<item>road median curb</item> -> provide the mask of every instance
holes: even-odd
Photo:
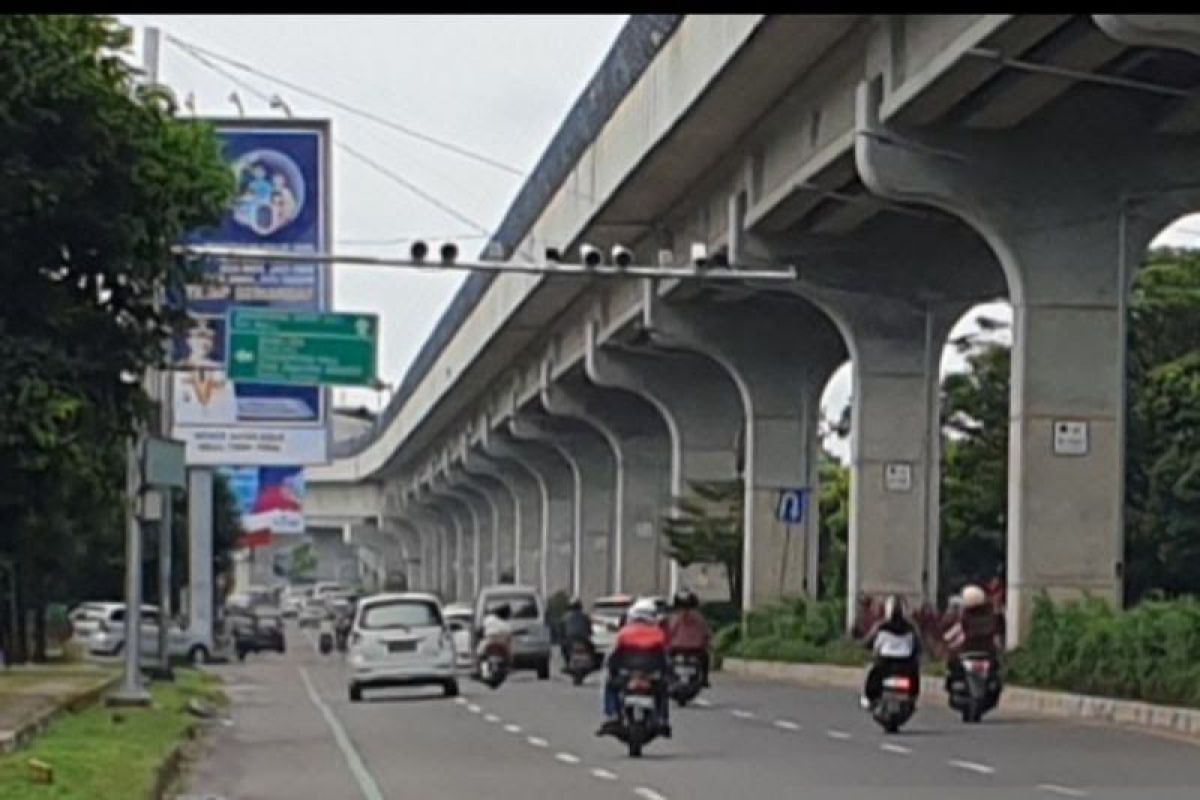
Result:
[[[119,682],[120,674],[101,678],[82,689],[58,701],[54,705],[36,712],[19,723],[15,728],[0,730],[0,755],[11,753],[26,746],[62,714],[67,712],[76,713],[93,705]]]
[[[1085,720],[1128,726],[1200,740],[1200,710],[1159,705],[1137,701],[1076,694],[1009,685],[1005,687],[1000,706],[1003,711],[1035,714],[1050,717]],[[722,670],[734,675],[796,683],[801,685],[861,690],[865,668],[724,658]],[[921,692],[927,696],[944,691],[944,678],[923,676]]]

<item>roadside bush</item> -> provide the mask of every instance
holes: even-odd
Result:
[[[740,625],[733,624],[720,629],[714,638],[714,646],[720,656],[801,663],[829,663],[858,666],[864,663],[866,655],[861,647],[844,635],[845,605],[841,600],[812,601],[805,598],[797,598],[751,611],[746,618],[745,638]]]
[[[1114,610],[1100,600],[1093,599],[1057,606],[1044,596],[1036,601],[1030,634],[1024,645],[1009,656],[1007,670],[1011,683],[1159,703],[1200,706],[1200,602],[1193,598],[1145,601],[1125,611]]]

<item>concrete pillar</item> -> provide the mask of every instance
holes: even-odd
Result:
[[[817,547],[818,523],[814,499],[817,495],[819,396],[830,374],[846,357],[844,343],[830,321],[810,304],[792,298],[764,297],[738,303],[666,305],[650,292],[646,304],[646,325],[653,343],[668,348],[680,348],[706,355],[725,369],[738,389],[744,413],[744,531],[742,603],[745,610],[806,591],[805,581],[812,559],[807,552]],[[806,490],[809,500],[803,525],[788,525],[777,520],[782,490]]]
[[[492,501],[495,517],[491,539],[485,542],[481,550],[487,577],[484,585],[496,585],[500,583],[500,576],[514,569],[512,546],[522,522],[520,505],[510,477],[511,473],[485,454],[478,447],[463,453],[463,471],[486,492]]]
[[[668,561],[661,546],[661,520],[671,506],[669,479],[670,447],[665,425],[655,408],[630,392],[605,389],[568,377],[543,388],[543,402],[550,413],[586,422],[600,432],[611,448],[615,459],[614,510],[613,591],[635,594],[661,594],[667,591],[666,571]]]
[[[485,430],[482,435],[480,444],[483,451],[498,469],[513,491],[518,511],[513,542],[513,584],[538,587],[539,575],[540,546],[544,535],[543,523],[545,499],[545,492],[539,475],[514,458],[501,439],[494,432]]]
[[[451,479],[460,495],[472,508],[476,530],[470,544],[467,573],[469,579],[468,588],[471,597],[477,596],[484,583],[487,570],[485,558],[485,542],[491,543],[498,516],[496,504],[484,483],[461,472],[456,472]]]
[[[552,447],[519,437],[514,431],[514,421],[510,417],[504,430],[495,434],[492,441],[496,453],[519,463],[536,477],[542,502],[542,527],[538,550],[540,554],[537,565],[537,585],[545,598],[558,591],[570,592],[573,588],[571,570],[574,549],[575,487],[571,469],[564,456]]]
[[[454,589],[452,596],[455,601],[463,601],[473,596],[473,589],[475,581],[472,559],[482,526],[478,510],[471,497],[461,490],[452,486],[453,478],[449,475],[435,480],[434,494],[445,501],[445,506],[450,514],[454,525],[453,557]]]
[[[1118,603],[1122,595],[1124,485],[1125,347],[1126,299],[1134,268],[1152,237],[1182,210],[1197,208],[1197,190],[1185,178],[1200,160],[1200,138],[1155,135],[1155,116],[1134,114],[1125,95],[1114,93],[1068,97],[1038,117],[1036,123],[989,135],[941,129],[895,130],[879,121],[880,86],[875,82],[860,85],[856,109],[856,163],[865,184],[874,193],[892,200],[928,204],[957,216],[978,231],[995,252],[1009,283],[1014,319],[1009,441],[1008,610],[1013,644],[1026,636],[1033,599],[1042,591],[1059,600],[1086,593]]]
[[[669,486],[672,497],[686,496],[692,483],[736,480],[738,476],[736,457],[737,441],[744,422],[742,409],[736,386],[720,366],[708,358],[687,353],[667,354],[645,345],[635,346],[612,341],[597,347],[593,325],[588,335],[587,366],[589,378],[599,385],[633,392],[651,404],[661,415],[668,433],[670,446]],[[713,565],[696,565],[681,571],[672,560],[668,578],[669,592],[673,595],[681,585],[686,585],[707,599],[725,598],[728,590],[724,569]],[[668,512],[674,514],[677,510],[673,502]]]
[[[591,427],[580,422],[535,411],[521,411],[513,420],[510,430],[516,439],[539,442],[555,449],[570,467],[573,514],[572,523],[572,589],[585,603],[611,592],[612,569],[610,565],[613,526],[615,465],[611,449],[606,441]]]

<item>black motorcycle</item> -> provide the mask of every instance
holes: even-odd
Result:
[[[893,734],[913,716],[916,706],[914,679],[905,675],[891,675],[883,678],[881,696],[873,703],[870,709],[873,718],[883,728],[886,733]]]
[[[643,747],[659,735],[662,729],[655,690],[656,682],[664,679],[661,674],[635,671],[624,676],[619,690],[620,714],[620,727],[615,736],[627,745],[629,755],[636,758],[641,756]]]
[[[595,650],[591,643],[582,639],[575,639],[567,646],[565,672],[571,675],[574,686],[580,686],[587,676],[598,667]]]
[[[961,668],[949,681],[949,704],[952,709],[959,711],[964,723],[979,723],[983,715],[995,707],[998,703],[1001,692],[1001,683],[998,664],[993,656],[987,653],[977,652],[967,652],[958,657]]]
[[[334,634],[336,647],[339,652],[346,652],[348,645],[348,641],[352,627],[352,619],[348,616],[342,616],[336,621]]]
[[[700,693],[702,686],[702,667],[699,655],[692,652],[680,651],[672,654],[672,677],[669,689],[669,694],[680,707],[684,707]]]

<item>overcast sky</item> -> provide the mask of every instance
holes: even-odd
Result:
[[[271,77],[259,77],[234,69],[229,72],[266,96],[279,94],[297,117],[332,118],[335,141],[355,148],[441,200],[469,222],[436,208],[375,170],[334,149],[335,249],[345,252],[404,253],[407,244],[386,241],[406,237],[458,237],[464,252],[474,254],[482,243],[478,228],[494,230],[521,184],[522,177],[475,162],[369,122],[274,82],[272,76],[485,156],[528,174],[620,30],[626,16],[334,16],[120,15],[138,31],[150,24],[185,42],[230,57]],[[382,379],[397,384],[465,274],[339,266],[333,283],[337,310],[376,312],[382,317],[380,369]],[[247,116],[281,116],[264,99],[198,62],[175,43],[163,42],[159,77],[183,100],[193,95],[197,115],[236,115],[230,93],[236,91]],[[1200,214],[1161,236],[1158,243],[1200,245]],[[839,371],[825,393],[825,405],[835,414],[849,396],[849,369]],[[380,392],[338,390],[338,401],[377,406],[387,398]],[[983,310],[991,316],[1008,316],[1001,304]],[[973,313],[964,319],[955,335],[972,326]],[[960,361],[948,355],[944,365],[952,368]],[[834,447],[845,456],[844,442]]]

